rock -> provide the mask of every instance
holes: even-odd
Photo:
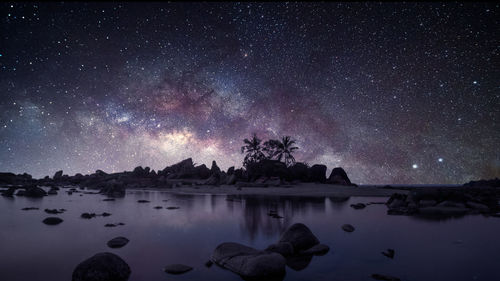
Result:
[[[35,186],[27,188],[26,189],[23,195],[27,197],[39,198],[42,197],[46,196],[47,194],[43,189]]]
[[[126,195],[125,184],[122,182],[115,179],[108,181],[105,185],[99,192],[100,193],[105,195],[109,197],[123,197]],[[106,201],[110,201],[112,200],[108,200]]]
[[[105,224],[105,227],[116,227],[116,225],[114,224],[107,223],[109,224]]]
[[[53,177],[53,180],[58,180],[62,178],[63,172],[64,171],[60,170],[56,172]]]
[[[118,256],[111,253],[99,253],[84,261],[77,266],[73,272],[72,277],[72,281],[127,281],[131,272],[129,265]]]
[[[308,169],[308,177],[310,181],[324,183],[326,180],[326,173],[327,167],[324,165],[316,164],[314,165]]]
[[[435,205],[438,207],[444,207],[461,208],[465,208],[465,204],[458,202],[456,202],[447,200]]]
[[[421,207],[429,207],[437,205],[437,204],[436,200],[421,200],[418,202],[418,206]]]
[[[177,207],[171,206],[172,207],[168,207],[165,209],[172,210],[178,209],[181,207]]]
[[[151,201],[145,200],[139,200],[136,202],[141,203],[148,203]]]
[[[277,243],[269,245],[265,250],[266,251],[278,253],[284,256],[289,256],[293,254],[294,253],[294,249],[292,244],[288,242],[280,242],[282,243]]]
[[[112,239],[107,242],[107,246],[111,248],[120,248],[126,245],[129,241],[127,238],[123,237],[117,237]]]
[[[352,225],[348,224],[344,224],[343,226],[342,224],[342,229],[347,232],[353,232],[355,229]]]
[[[63,212],[67,210],[63,209],[45,209],[44,211],[49,214],[56,214],[65,213]]]
[[[163,209],[163,207],[161,206],[155,206],[154,209]]]
[[[407,195],[403,194],[395,193],[391,195],[386,204],[389,208],[390,209],[395,209],[408,206],[407,205],[406,199],[407,201]]]
[[[81,213],[81,218],[88,219],[90,219],[96,217],[96,214],[94,213],[83,213],[82,215]]]
[[[347,174],[343,168],[339,167],[333,169],[332,170],[328,179],[328,182],[334,184],[347,185],[351,185],[351,182],[347,175]]]
[[[219,185],[220,175],[221,174],[212,174],[210,177],[203,182],[203,185],[211,185],[215,186]]]
[[[387,251],[383,252],[381,252],[383,255],[389,258],[393,259],[395,254],[395,253],[394,249],[387,249]]]
[[[9,187],[9,189],[2,191],[2,196],[9,197],[13,197],[14,193],[16,189],[15,187]]]
[[[111,214],[106,212],[103,212],[101,215],[101,216],[106,217],[111,216]]]
[[[164,269],[165,272],[172,274],[180,274],[185,273],[193,269],[192,267],[186,265],[180,264],[170,264],[172,265],[167,265]]]
[[[350,206],[355,209],[363,209],[367,206],[365,204],[361,203],[357,203],[355,204],[351,204]]]
[[[315,236],[308,227],[301,223],[296,223],[289,227],[282,235],[278,243],[285,243],[285,242],[289,243],[293,246],[294,252],[298,252],[302,250],[306,250],[318,244],[319,244],[319,240]]]
[[[212,164],[210,171],[210,174],[217,174],[221,172],[220,168],[217,166],[216,161],[213,161]]]
[[[51,189],[46,193],[49,195],[57,195],[58,194],[56,190],[52,189]]]
[[[101,200],[103,201],[115,201],[115,199],[113,198],[107,198],[105,199]]]
[[[268,178],[265,182],[269,186],[280,186],[281,182],[280,178],[278,177],[272,177]]]
[[[258,279],[282,277],[285,275],[286,260],[283,256],[277,253],[261,251],[236,243],[232,243],[223,243],[217,246],[212,256],[212,261],[220,266],[240,275],[244,278],[254,278]]]
[[[289,178],[292,180],[298,180],[303,182],[308,181],[308,166],[305,164],[300,162],[296,162],[294,165],[288,168],[290,172],[291,177]]]
[[[288,257],[287,257],[286,261],[286,265],[292,269],[296,271],[299,271],[304,269],[309,265],[311,261],[313,256],[311,255],[296,255]]]
[[[316,255],[321,256],[326,254],[329,250],[330,249],[329,246],[322,244],[318,244],[306,250],[300,252],[301,255]]]
[[[227,175],[233,175],[235,172],[235,168],[236,167],[233,166],[229,167],[227,171]]]
[[[237,178],[235,174],[231,174],[227,179],[226,182],[227,185],[232,185],[236,184]]]
[[[474,202],[470,201],[469,201],[466,203],[467,207],[481,211],[489,211],[489,207],[484,204]]]
[[[441,215],[442,216],[459,216],[464,215],[469,212],[469,209],[465,208],[455,207],[436,206],[432,207],[428,207],[420,208],[418,209],[418,213],[425,216]]]
[[[213,265],[213,262],[210,260],[208,260],[205,264],[206,267],[209,268]]]
[[[56,217],[49,217],[43,220],[44,225],[45,224],[50,225],[56,225],[61,223],[64,221],[60,218]]]
[[[24,207],[26,208],[24,208],[20,209],[25,211],[28,210],[39,210],[39,208],[35,207]]]
[[[402,281],[399,278],[387,275],[377,274],[372,274],[371,276],[372,278],[377,280],[392,281]]]

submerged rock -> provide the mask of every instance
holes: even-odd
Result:
[[[321,256],[327,254],[330,248],[329,247],[329,246],[322,244],[318,244],[306,250],[300,252],[301,255],[314,255]]]
[[[347,232],[353,232],[355,229],[352,225],[348,224],[344,224],[343,226],[342,224],[342,229]]]
[[[72,277],[72,281],[127,281],[131,272],[129,265],[118,256],[111,253],[99,253],[84,261],[77,266],[73,272]]]
[[[123,237],[117,237],[112,239],[107,242],[107,246],[111,248],[120,248],[126,245],[129,241],[127,238]]]
[[[34,186],[32,187],[26,188],[26,189],[22,196],[37,198],[43,197],[47,195],[47,193],[41,188]]]
[[[355,209],[363,209],[367,206],[365,204],[361,203],[357,203],[355,204],[351,204],[350,206]]]
[[[136,201],[139,203],[148,203],[151,201],[145,200],[141,200],[143,199]]]
[[[294,253],[294,249],[292,244],[288,242],[280,242],[282,243],[277,243],[269,245],[265,250],[265,251],[274,252],[278,253],[284,256],[289,256],[293,254]]]
[[[394,249],[387,249],[387,251],[383,252],[381,252],[383,255],[389,258],[393,259],[395,254],[395,253]]]
[[[186,265],[180,264],[170,264],[172,265],[167,265],[164,269],[165,272],[172,274],[182,274],[187,272],[193,269],[192,267]]]
[[[212,256],[212,261],[222,267],[232,271],[240,275],[244,278],[271,278],[275,277],[279,278],[285,276],[285,269],[286,261],[284,257],[278,253],[262,251],[236,243],[229,242],[220,244],[215,250]]]
[[[63,209],[45,209],[44,211],[49,214],[58,214],[63,213],[67,210]]]
[[[61,223],[64,221],[60,218],[56,217],[49,217],[43,220],[44,225],[45,224],[50,225],[56,225]]]
[[[26,208],[24,208],[20,209],[25,211],[28,210],[39,210],[39,208],[37,207],[24,207]]]

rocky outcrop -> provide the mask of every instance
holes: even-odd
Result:
[[[51,225],[56,225],[61,223],[64,221],[60,218],[56,217],[50,217],[46,218],[42,221],[44,224]]]
[[[119,236],[121,237],[116,237],[112,239],[107,242],[107,246],[111,248],[120,248],[128,244],[129,240],[129,239]]]
[[[118,256],[111,253],[98,253],[78,265],[74,270],[72,276],[72,281],[103,281],[107,280],[111,281],[127,281],[131,273],[129,265]]]
[[[468,214],[496,214],[500,209],[498,202],[499,195],[499,191],[495,189],[458,188],[433,188],[423,189],[413,190],[407,195],[396,193],[392,195],[386,203],[388,209],[387,213],[391,215],[415,215],[429,217],[445,217],[462,216]]]
[[[58,180],[62,179],[63,173],[63,172],[64,171],[60,170],[56,172],[53,177],[53,180]]]
[[[352,184],[344,169],[340,167],[339,167],[332,169],[332,170],[328,179],[328,183],[334,184],[345,185],[352,185]]]
[[[324,165],[316,164],[314,165],[308,169],[308,177],[309,181],[323,183],[326,181],[326,173],[327,167]]]
[[[16,195],[22,196],[36,198],[40,198],[48,195],[47,194],[42,188],[41,188],[34,186],[30,186],[25,188],[25,191],[20,194],[19,193]]]

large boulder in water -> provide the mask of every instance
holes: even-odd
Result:
[[[23,192],[23,196],[30,197],[38,198],[46,196],[47,194],[43,189],[35,186],[30,186],[32,187],[27,187],[24,193]]]
[[[315,245],[319,244],[319,241],[315,235],[311,231],[307,226],[301,223],[296,223],[289,227],[282,235],[278,243],[290,243],[293,247],[295,253],[305,250],[309,249]]]
[[[316,164],[314,165],[308,169],[308,178],[310,181],[324,183],[326,180],[326,173],[327,167],[324,165],[318,164]]]
[[[212,174],[217,174],[221,172],[221,170],[217,165],[216,161],[213,161],[212,164],[210,171],[211,174],[214,175]]]
[[[99,253],[84,261],[77,266],[73,272],[72,277],[72,281],[127,281],[131,272],[129,265],[118,256],[111,253],[106,252],[104,253]]]
[[[347,185],[351,185],[351,182],[344,169],[340,167],[333,168],[328,179],[328,182],[334,184]]]
[[[205,164],[204,164],[194,167],[194,174],[195,174],[197,178],[202,179],[207,179],[211,174],[210,169],[207,168]]]
[[[229,242],[220,244],[214,251],[211,260],[220,266],[238,274],[246,279],[249,278],[259,280],[270,278],[280,278],[284,277],[285,273],[286,260],[283,256],[277,253],[262,251],[243,245],[236,243]]]

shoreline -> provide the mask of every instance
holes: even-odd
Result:
[[[270,196],[282,196],[305,197],[348,197],[352,196],[359,197],[389,197],[394,193],[401,193],[406,194],[410,191],[405,189],[388,188],[372,186],[360,186],[356,187],[350,186],[310,183],[302,183],[289,186],[265,187],[244,187],[238,188],[233,185],[228,185],[212,186],[206,185],[184,186],[169,188],[132,188],[127,190],[139,191],[152,190],[175,194],[208,195],[247,195]]]

